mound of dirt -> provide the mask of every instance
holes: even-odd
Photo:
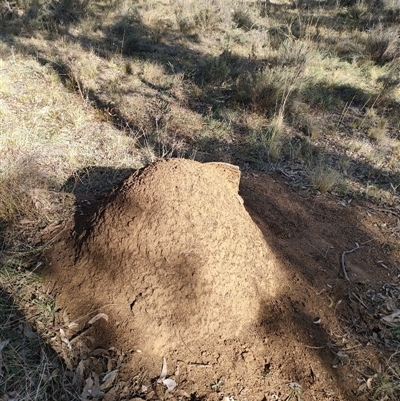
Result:
[[[222,164],[201,164],[193,161],[173,159],[156,164],[131,177],[116,194],[97,220],[90,234],[80,246],[79,259],[74,268],[73,285],[86,293],[83,299],[91,298],[100,305],[106,303],[118,304],[127,314],[125,324],[133,334],[140,348],[161,356],[177,347],[183,337],[189,347],[201,349],[205,343],[234,338],[257,322],[260,294],[265,294],[265,288],[275,292],[275,287],[270,281],[269,256],[263,237],[245,210],[238,193],[240,174],[238,168]],[[83,271],[85,276],[75,274],[79,271]]]
[[[141,358],[137,360],[138,366],[159,371],[162,356],[207,366],[209,353],[228,361],[232,370],[236,353],[249,352],[248,348],[257,336],[262,300],[275,296],[282,281],[274,259],[261,233],[244,208],[242,199],[238,194],[240,175],[238,167],[222,163],[201,164],[190,160],[173,159],[160,162],[132,175],[121,187],[112,194],[108,203],[97,215],[94,221],[83,229],[80,237],[69,243],[72,263],[56,276],[64,297],[67,293],[75,320],[97,310],[105,311],[109,318],[107,331],[101,328],[96,341],[102,341],[107,346],[123,345],[125,349],[141,350]],[[239,338],[244,350],[214,353],[219,348],[226,349]],[[65,260],[65,249],[60,252]]]
[[[66,360],[73,352],[78,372],[82,372],[80,361],[90,370],[103,363],[97,375],[118,371],[118,381],[107,400],[128,399],[132,394],[149,400],[164,399],[166,395],[158,393],[160,385],[150,383],[160,375],[163,358],[168,362],[168,373],[177,383],[177,389],[167,396],[172,399],[217,400],[233,395],[237,399],[258,400],[301,399],[336,400],[366,399],[356,395],[360,380],[353,371],[346,349],[363,350],[357,341],[349,340],[347,332],[337,314],[348,291],[337,267],[338,254],[348,247],[349,238],[361,238],[370,245],[369,233],[358,227],[353,212],[334,202],[320,205],[302,198],[266,175],[248,175],[242,179],[242,194],[258,228],[246,210],[238,193],[240,173],[238,168],[224,163],[201,164],[190,160],[172,159],[159,162],[133,174],[103,202],[103,206],[95,209],[86,201],[78,207],[68,235],[51,250],[45,274],[53,283],[61,310],[63,335]],[[118,364],[104,363],[116,349],[124,356]],[[374,250],[358,259],[363,266],[367,265]],[[362,358],[378,365],[366,347]],[[364,281],[378,273],[364,268]],[[351,279],[356,280],[356,267],[353,262]],[[103,319],[88,323],[95,316],[107,317],[107,322]]]

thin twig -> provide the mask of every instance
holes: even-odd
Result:
[[[358,243],[354,243],[356,244],[356,247],[348,251],[344,251],[342,254],[341,261],[341,265],[344,277],[347,281],[350,281],[349,277],[346,270],[345,261],[345,255],[353,252],[356,250],[361,248],[359,244]]]
[[[358,302],[364,306],[368,311],[369,308],[368,307],[358,295],[351,291],[350,291],[352,295],[356,298]]]
[[[193,362],[189,362],[188,365],[191,366],[197,367],[200,368],[205,368],[212,367],[212,365],[210,364],[201,363]]]

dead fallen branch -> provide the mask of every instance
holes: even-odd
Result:
[[[361,248],[359,244],[358,243],[354,243],[356,244],[356,247],[350,250],[346,251],[343,252],[341,258],[341,265],[344,277],[347,281],[350,281],[349,276],[348,276],[345,264],[345,255],[353,252],[356,250]]]

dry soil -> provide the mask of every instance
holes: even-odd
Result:
[[[390,209],[373,209],[361,201],[341,200],[333,196],[294,192],[280,177],[263,173],[245,172],[241,175],[238,168],[224,163],[202,163],[179,159],[158,162],[134,173],[105,199],[79,199],[74,217],[67,225],[64,236],[47,255],[48,262],[43,273],[57,296],[64,336],[65,359],[70,360],[72,369],[81,361],[92,361],[83,365],[101,377],[108,371],[118,371],[112,388],[103,388],[106,400],[131,399],[135,396],[144,399],[197,399],[278,400],[292,399],[315,400],[367,400],[371,395],[363,384],[382,367],[386,357],[379,346],[379,338],[391,335],[367,294],[378,292],[384,284],[397,280],[400,253],[389,246],[388,237],[396,241],[397,211]],[[157,383],[164,357],[168,368],[167,375],[177,383],[175,390],[166,393],[165,385]],[[361,247],[343,256],[349,280],[344,279],[342,261],[343,252],[357,247],[356,243]],[[120,362],[113,362],[110,354],[119,354]],[[97,315],[100,319],[90,324],[90,319]]]

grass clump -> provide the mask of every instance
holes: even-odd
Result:
[[[398,373],[400,372],[395,372],[395,377],[392,377],[385,373],[380,373],[375,376],[372,381],[373,387],[373,400],[380,400],[384,399],[389,400],[397,400],[400,392],[400,382],[398,379]]]
[[[234,85],[234,100],[242,106],[249,107],[252,111],[267,115],[273,115],[280,107],[283,103],[287,102],[290,95],[292,95],[287,77],[275,70],[267,69],[259,72],[245,72],[239,75]]]
[[[366,113],[366,117],[370,123],[368,130],[368,136],[372,139],[378,142],[383,142],[388,136],[388,120],[382,116],[378,116],[374,108],[369,108]]]
[[[15,244],[15,235],[21,237],[21,233],[28,227],[33,225],[38,228],[47,226],[47,225],[65,218],[73,204],[67,207],[68,200],[66,196],[60,195],[48,190],[52,186],[50,182],[39,174],[32,163],[26,162],[12,167],[6,171],[0,172],[0,247],[4,249]]]
[[[46,11],[42,17],[43,19],[55,21],[53,22],[57,23],[69,23],[79,21],[77,20],[86,18],[90,10],[91,2],[90,0],[53,0],[46,4]]]
[[[247,31],[253,29],[257,27],[254,18],[251,14],[251,10],[249,9],[242,8],[238,8],[236,9],[235,9],[232,15],[232,19],[235,25],[239,28],[243,29]]]
[[[400,48],[399,29],[396,27],[385,27],[380,24],[368,32],[365,42],[365,53],[371,60],[378,64],[385,64],[399,57],[400,53]]]
[[[177,11],[175,15],[177,24],[180,31],[184,34],[190,34],[195,33],[197,24],[193,16],[186,16],[181,12],[183,11]]]
[[[342,180],[341,174],[338,171],[324,163],[319,163],[313,168],[308,172],[308,177],[312,186],[316,189],[322,193],[330,192],[336,188],[341,184]]]
[[[285,141],[284,131],[285,127],[283,113],[279,113],[274,116],[266,126],[262,126],[250,132],[246,142],[246,147],[244,156],[247,161],[260,165],[267,163],[276,163],[282,155],[284,147]]]
[[[211,57],[204,58],[199,69],[199,72],[196,80],[202,84],[206,84],[221,85],[236,78],[240,73],[243,67],[244,62],[239,57],[234,55],[231,51],[224,50],[220,55]]]
[[[365,0],[358,0],[354,2],[352,2],[347,9],[348,15],[351,19],[358,20],[367,15],[369,10],[368,6]]]

